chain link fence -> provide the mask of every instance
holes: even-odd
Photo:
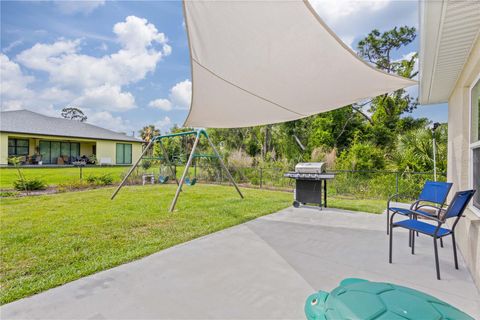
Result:
[[[433,172],[421,172],[377,170],[335,170],[327,172],[335,175],[334,179],[327,182],[329,196],[338,196],[362,199],[385,199],[394,194],[400,194],[399,199],[409,200],[417,197],[421,190],[426,180],[434,180],[434,176]],[[241,185],[247,187],[288,191],[292,191],[295,187],[295,180],[284,177],[286,170],[277,168],[249,167],[241,167],[237,168],[229,168],[236,182]],[[207,183],[228,184],[229,182],[225,173],[219,168],[214,168],[210,166],[198,166],[190,169],[189,176],[195,176],[198,181],[202,181]],[[446,181],[446,173],[437,173],[437,181]],[[180,173],[183,168],[178,168]]]

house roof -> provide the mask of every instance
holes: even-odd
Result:
[[[420,8],[420,82],[419,103],[424,104],[429,104],[447,102],[466,62],[480,34],[480,1],[420,1]]]
[[[0,113],[0,131],[5,132],[45,135],[79,138],[83,138],[103,140],[111,140],[137,142],[143,141],[132,136],[127,136],[126,134],[117,132],[79,121],[53,117],[46,116],[41,114],[26,110],[17,110],[15,111],[5,111]]]

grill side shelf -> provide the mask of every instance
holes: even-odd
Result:
[[[333,174],[322,173],[322,174],[303,173],[293,172],[288,172],[284,174],[284,177],[286,177],[298,180],[319,180],[334,179],[335,175]]]

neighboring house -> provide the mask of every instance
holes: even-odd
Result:
[[[103,165],[127,165],[132,164],[132,159],[137,159],[142,151],[142,140],[80,121],[51,117],[25,110],[7,111],[0,113],[0,165],[7,165],[9,156],[17,156],[21,158],[22,164],[41,165],[67,165],[77,160],[96,159],[96,164]]]
[[[480,1],[421,1],[420,27],[421,31],[420,60],[420,90],[419,99],[421,104],[431,104],[448,102],[448,180],[454,183],[450,197],[457,191],[474,188],[477,190],[475,197],[457,227],[456,234],[457,243],[465,259],[477,286],[480,287],[480,109]]]

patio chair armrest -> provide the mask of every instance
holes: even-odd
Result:
[[[421,212],[413,210],[408,210],[414,215],[416,215],[421,216],[427,219],[435,221],[441,224],[443,223],[443,221],[437,218]]]
[[[387,209],[390,208],[390,204],[393,199],[397,197],[399,197],[405,194],[397,193],[392,195],[388,198],[387,203]],[[410,211],[413,207],[413,206],[419,201],[414,202],[410,207]]]
[[[423,204],[425,205],[420,205],[416,207],[416,210],[418,210],[422,208],[429,208],[437,211],[438,214],[442,213],[442,211],[446,211],[447,209],[444,204],[442,207],[439,207],[427,204]]]

